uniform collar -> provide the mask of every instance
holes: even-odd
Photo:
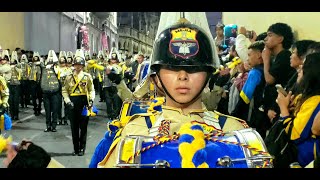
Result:
[[[83,71],[82,71],[77,75],[77,79],[80,80],[82,79],[84,75]],[[75,73],[74,74],[75,76]]]
[[[208,110],[206,108],[203,104],[203,108],[201,109],[194,109],[189,112],[190,113],[184,114],[181,108],[177,108],[169,106],[167,106],[163,105],[162,108],[166,110],[171,110],[179,113],[183,115],[186,115],[197,114],[203,113]]]

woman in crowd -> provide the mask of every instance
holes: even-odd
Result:
[[[293,99],[291,90],[287,96],[286,96],[279,92],[278,95],[277,102],[280,108],[281,115],[280,118],[285,121],[283,122],[286,126],[286,132],[297,147],[298,151],[298,160],[299,164],[303,167],[310,163],[317,156],[319,156],[320,148],[320,120],[317,120],[319,115],[320,109],[320,80],[319,76],[320,72],[320,53],[312,53],[314,54],[307,55],[304,63],[298,71],[298,76],[297,81],[301,94],[302,94],[298,100],[293,114],[290,114],[289,105],[291,99]]]

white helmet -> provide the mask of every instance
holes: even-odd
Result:
[[[58,59],[54,50],[49,50],[47,59],[45,61],[46,64],[53,64],[58,62]]]
[[[11,59],[10,60],[10,64],[18,64],[18,58],[17,51],[12,51]]]

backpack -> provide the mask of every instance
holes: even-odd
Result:
[[[297,162],[298,152],[296,145],[290,139],[290,135],[292,130],[293,124],[293,120],[291,124],[290,123],[289,133],[286,133],[285,129],[289,122],[285,124],[282,124],[284,120],[280,119],[279,120],[275,122],[273,126],[270,128],[269,133],[264,140],[269,153],[273,156],[274,156],[273,164],[275,168],[289,168],[291,163],[296,162]]]
[[[59,82],[58,77],[54,70],[53,66],[51,69],[41,68],[41,74],[40,85],[43,93],[52,93],[59,92],[60,90],[60,80]]]

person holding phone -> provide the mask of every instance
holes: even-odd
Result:
[[[248,48],[252,43],[256,41],[257,36],[255,32],[253,31],[249,31],[243,26],[239,28],[239,32],[236,38],[236,44],[235,42],[237,54],[239,55],[240,59],[244,60],[242,61],[247,61],[248,59]],[[248,37],[248,32],[250,32],[252,33],[252,37]]]
[[[312,161],[318,156],[320,155],[320,122],[319,118],[320,110],[320,80],[319,76],[320,72],[320,53],[314,53],[307,56],[302,68],[298,71],[298,75],[297,82],[302,91],[297,101],[297,105],[295,108],[294,113],[290,113],[289,106],[290,102],[292,98],[292,92],[290,91],[287,96],[283,95],[279,90],[278,93],[277,102],[280,108],[280,119],[284,120],[283,123],[287,125],[285,130],[288,134],[290,138],[297,147],[298,151],[298,162],[303,168],[307,165]],[[290,132],[290,127],[292,124],[292,129]]]
[[[281,84],[278,84],[274,87],[276,87],[278,92],[279,92],[285,96],[289,95],[288,94],[287,91],[283,88]]]

